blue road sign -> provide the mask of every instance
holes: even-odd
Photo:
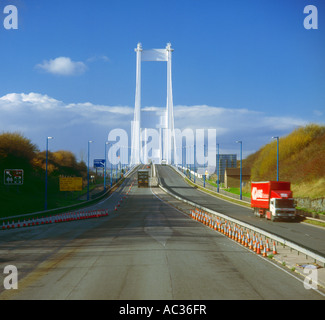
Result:
[[[94,167],[97,168],[103,168],[105,165],[105,159],[94,159]]]

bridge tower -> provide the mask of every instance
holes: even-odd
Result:
[[[140,42],[135,50],[136,54],[136,83],[135,100],[134,119],[131,124],[131,131],[132,135],[131,140],[131,164],[137,164],[141,163],[142,145],[141,136],[142,132],[141,123],[141,65],[142,61],[163,61],[167,62],[167,93],[166,110],[163,118],[162,125],[159,131],[159,155],[160,163],[163,159],[169,164],[177,163],[176,156],[176,144],[174,122],[173,106],[172,83],[172,54],[173,50],[170,43],[168,43],[165,49],[157,49],[143,50]]]

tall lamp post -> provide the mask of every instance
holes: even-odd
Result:
[[[89,157],[90,149],[90,143],[94,142],[90,140],[88,142],[88,159],[87,174],[87,202],[89,199],[89,165],[90,155]]]
[[[277,136],[275,136],[271,138],[276,139],[277,139],[277,181],[279,181],[279,137]]]
[[[185,156],[184,149],[185,151],[185,146],[180,147],[182,148],[182,168],[184,175],[185,173]]]
[[[240,143],[240,200],[242,200],[242,141],[236,141],[236,143]]]
[[[109,161],[111,162],[110,171],[110,178],[111,188],[113,184],[113,170],[112,159]]]
[[[195,182],[196,170],[195,166],[196,156],[196,149],[195,140],[194,142],[194,184]]]
[[[113,172],[112,164],[112,160],[111,158],[110,160],[108,155],[108,159],[110,162],[110,186],[111,188],[113,184],[113,180],[112,176]],[[112,145],[112,142],[106,142],[106,145]]]
[[[46,167],[45,184],[45,206],[44,204],[45,210],[47,210],[47,193],[48,177],[48,141],[51,139],[53,139],[53,137],[47,137],[46,142]]]
[[[109,144],[106,140],[105,145],[105,156],[104,171],[104,190],[106,190],[106,170],[107,164],[106,166],[107,162],[106,160],[107,158],[107,145]]]
[[[217,192],[219,192],[219,143],[217,143],[217,151],[218,149],[217,154]]]
[[[205,146],[206,148],[205,144],[205,142],[203,148],[204,146],[203,150],[204,148],[204,186],[205,188],[206,180],[206,175],[205,162],[206,158],[205,157],[205,150],[206,150]]]

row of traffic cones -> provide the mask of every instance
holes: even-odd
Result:
[[[103,217],[108,215],[108,209],[98,209],[96,210],[80,211],[70,212],[49,216],[44,217],[44,216],[41,217],[31,218],[27,220],[25,219],[21,222],[19,218],[16,222],[14,219],[11,223],[8,219],[7,222],[3,221],[2,230],[18,228],[23,227],[28,227],[41,225],[48,224],[65,222],[95,218]],[[122,201],[124,200],[131,190],[133,186],[134,182],[132,182],[127,192],[123,195],[114,210],[117,211],[117,207],[120,206]]]
[[[248,229],[244,231],[239,225],[223,219],[217,216],[213,216],[202,210],[197,208],[196,208],[190,212],[190,216],[195,220],[202,223],[215,230],[222,233],[230,238],[253,251],[257,254],[262,254],[263,257],[267,257],[267,255],[271,253],[270,243],[267,238],[264,244],[262,238],[258,238],[256,234],[251,235]],[[272,254],[277,254],[276,243],[277,242],[273,241],[273,245]]]
[[[41,217],[31,218],[27,220],[25,218],[21,223],[20,219],[16,220],[18,221],[12,220],[11,224],[8,219],[6,224],[3,220],[2,230],[9,229],[24,227],[28,227],[41,225],[48,224],[65,222],[81,220],[106,216],[108,215],[108,209],[96,209],[98,210],[78,211],[74,212],[70,212],[49,216],[44,217],[44,216]]]
[[[124,200],[126,199],[130,192],[133,186],[134,182],[132,182],[127,190],[127,191],[124,195],[123,193],[120,199],[116,205],[115,205],[114,210],[115,212],[119,209],[117,208],[120,207],[123,201]]]

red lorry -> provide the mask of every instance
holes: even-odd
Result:
[[[251,207],[253,208],[255,216],[264,217],[273,221],[281,219],[286,219],[295,220],[296,216],[296,211],[292,192],[290,188],[291,187],[290,182],[278,181],[267,181],[263,182],[251,182]]]

